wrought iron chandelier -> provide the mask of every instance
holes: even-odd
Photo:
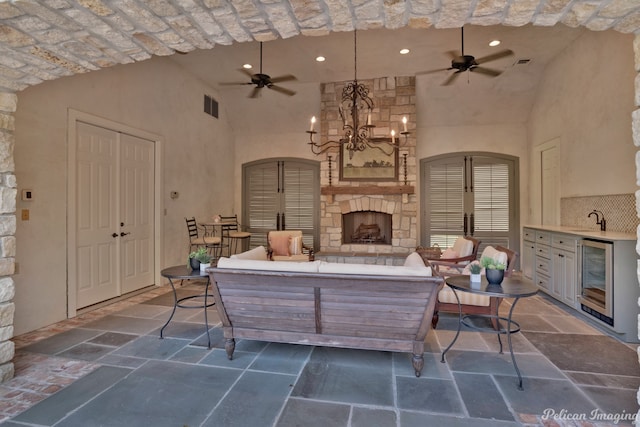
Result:
[[[368,148],[380,150],[387,155],[391,155],[399,148],[400,142],[396,135],[395,130],[391,130],[390,136],[374,136],[371,114],[375,104],[369,94],[369,89],[357,80],[357,33],[354,29],[354,80],[346,84],[343,90],[339,113],[343,126],[343,136],[338,140],[329,140],[323,143],[314,141],[316,116],[311,118],[310,130],[306,131],[309,135],[309,144],[312,152],[317,155],[323,153],[332,148],[344,149],[348,150],[350,159],[356,151],[363,151]],[[402,120],[402,130],[400,134],[406,139],[409,134],[407,130],[407,119],[405,115]]]

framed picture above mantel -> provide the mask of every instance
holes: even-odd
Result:
[[[398,150],[393,150],[393,153],[388,154],[379,149],[373,148],[368,148],[362,151],[349,151],[343,146],[340,157],[339,180],[342,181],[398,181],[398,169],[399,159]]]

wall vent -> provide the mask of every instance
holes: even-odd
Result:
[[[218,102],[213,98],[205,94],[204,97],[204,112],[216,118],[218,118]]]
[[[514,65],[524,65],[528,64],[531,60],[532,59],[518,59]]]

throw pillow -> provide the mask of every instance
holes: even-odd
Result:
[[[290,238],[289,251],[290,255],[298,255],[302,254],[302,246],[303,242],[302,240],[302,236],[294,236],[296,237],[291,236]]]
[[[422,257],[416,252],[412,252],[411,254],[407,256],[403,265],[406,267],[425,267],[425,263],[423,261]]]
[[[258,247],[242,253],[231,255],[231,258],[239,259],[256,260],[262,260],[267,261],[267,255],[266,250],[264,246],[258,246]]]
[[[289,250],[290,236],[285,234],[277,234],[269,236],[269,243],[270,247],[273,252],[273,255],[278,256],[290,256]]]
[[[441,255],[441,259],[447,259],[458,258],[459,256],[458,252],[457,252],[451,248],[448,248],[444,250]]]

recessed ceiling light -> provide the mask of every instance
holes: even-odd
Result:
[[[245,69],[251,69],[252,67],[252,65],[247,63],[248,64],[244,64],[243,67]]]
[[[317,62],[324,62],[326,58],[323,56],[317,56],[316,59]]]
[[[400,54],[404,55],[409,53],[410,51],[409,49],[405,48],[404,48],[400,50]]]
[[[499,40],[494,40],[489,43],[489,46],[493,47],[497,46],[502,42]]]

